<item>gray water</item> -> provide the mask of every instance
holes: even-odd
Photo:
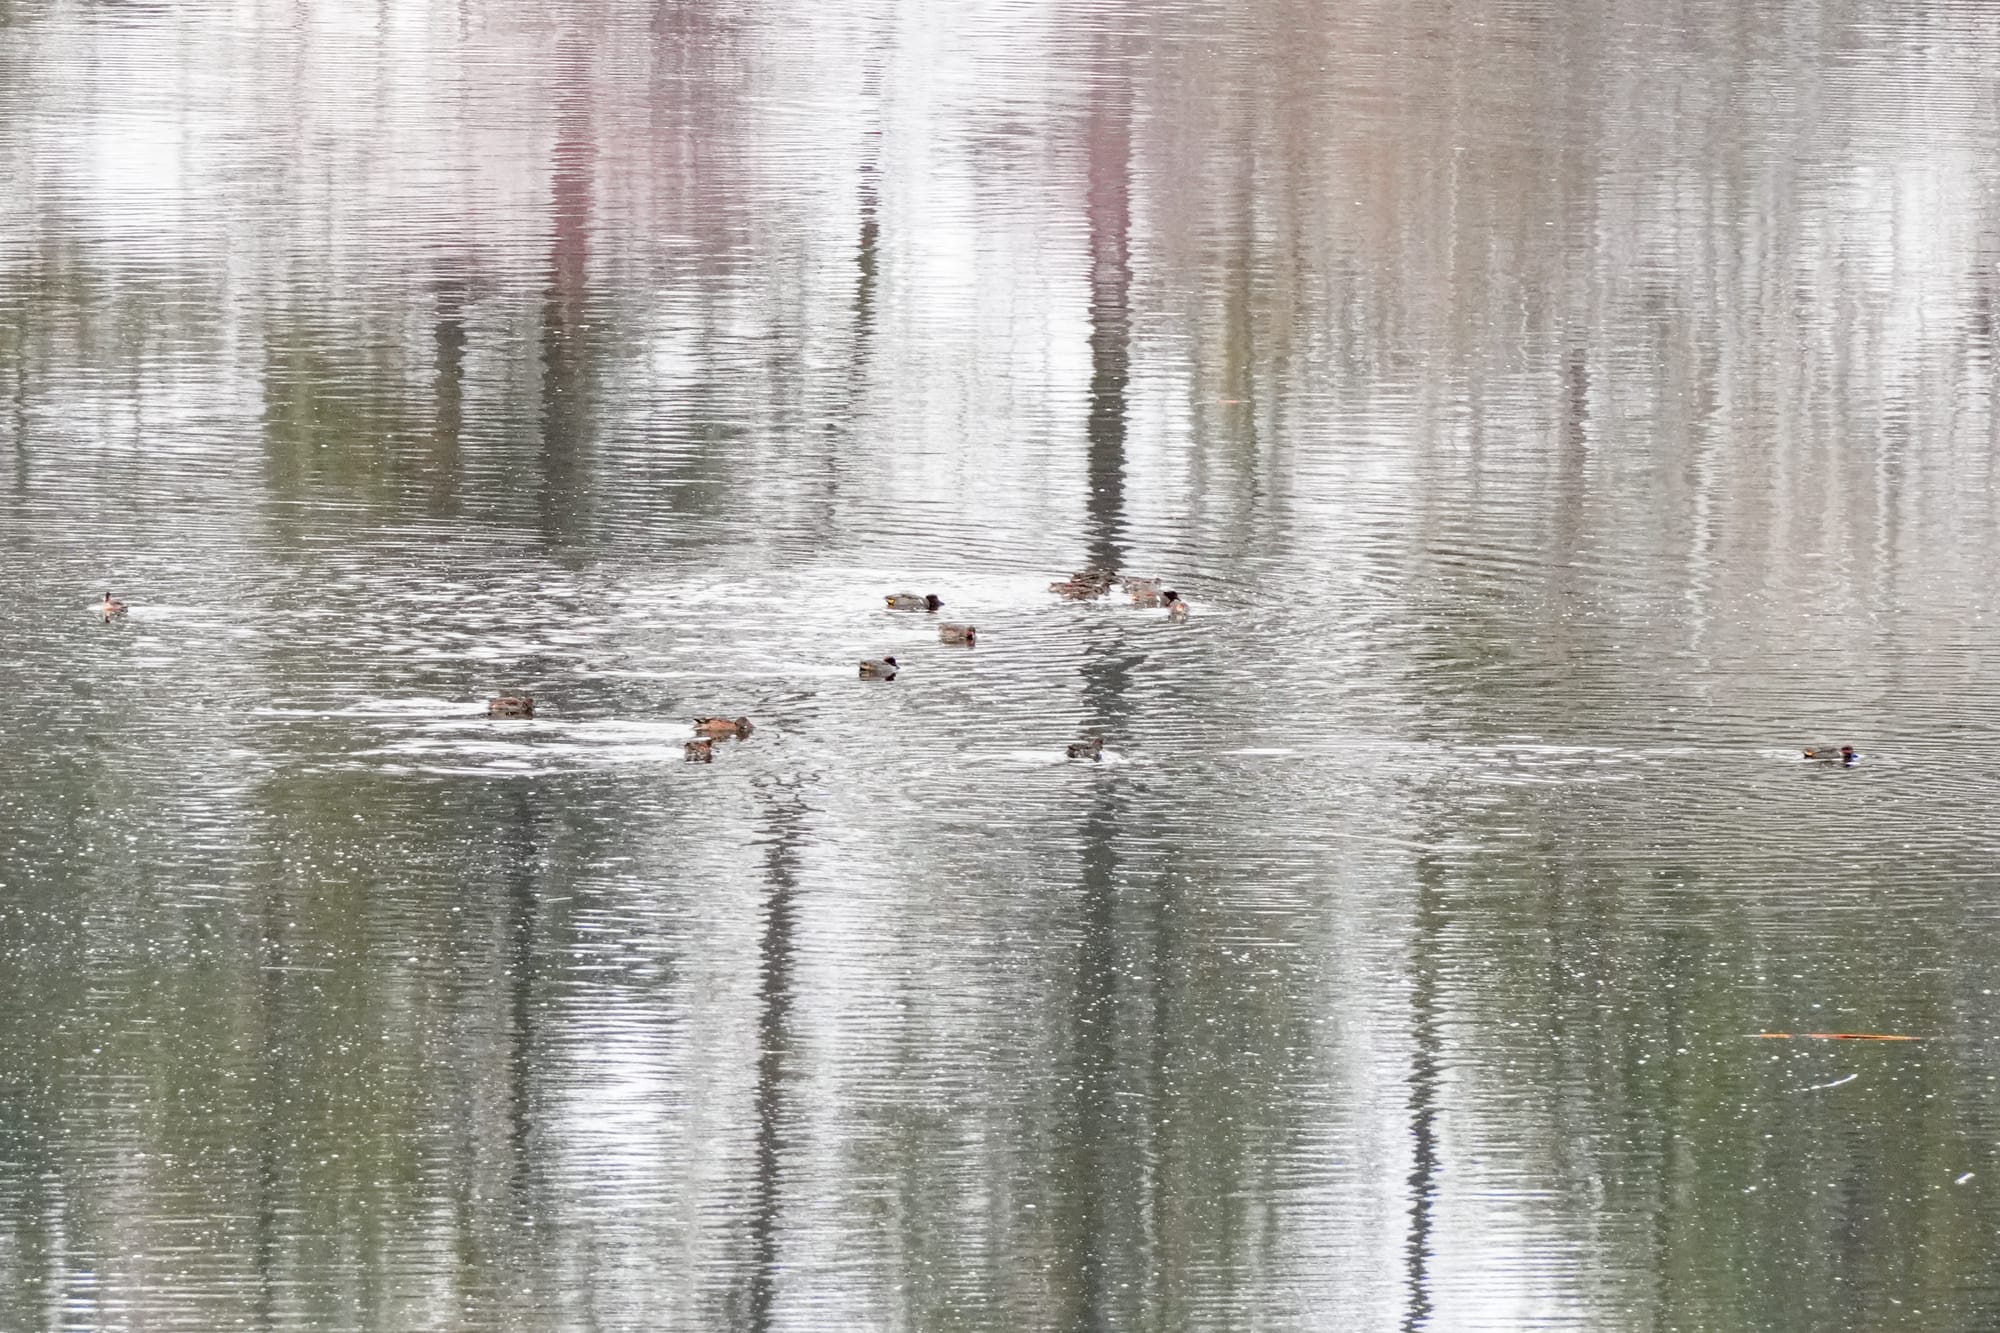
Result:
[[[0,1327],[10,1329],[1990,1329],[2000,1324],[2000,883],[1995,321],[2000,314],[2000,25],[1973,3],[874,4],[0,0]],[[1168,579],[1193,615],[1056,599],[1046,586],[1087,563]],[[754,718],[706,767],[681,761],[692,716]],[[534,720],[490,721],[486,698],[525,689]],[[938,618],[883,609],[904,588],[945,598]],[[1801,746],[1851,742],[1854,769],[1803,763]],[[938,644],[939,618],[976,622],[976,648]],[[1758,1038],[1760,1033],[1868,1032],[1916,1042]],[[859,681],[855,661],[891,652],[895,682]],[[1065,744],[1097,732],[1103,762],[1065,761]]]

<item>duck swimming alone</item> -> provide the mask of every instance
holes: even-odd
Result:
[[[108,623],[112,619],[124,616],[128,610],[126,604],[113,598],[111,592],[106,590],[101,608],[103,621]]]
[[[1167,589],[1160,594],[1160,601],[1166,608],[1169,618],[1173,620],[1186,620],[1190,613],[1186,602],[1182,600],[1177,592]]]
[[[886,654],[883,658],[862,660],[859,664],[859,675],[863,678],[877,678],[893,680],[899,668],[896,657]]]
[[[488,717],[507,718],[531,718],[534,713],[534,703],[531,695],[516,696],[504,695],[489,700],[487,704],[487,713]]]
[[[976,627],[970,624],[946,623],[939,626],[939,637],[941,642],[951,644],[975,645],[976,641]]]
[[[1123,585],[1130,595],[1132,605],[1139,607],[1156,607],[1162,604],[1161,579],[1155,578],[1142,579],[1134,578],[1126,578]]]
[[[1860,757],[1851,745],[1843,745],[1838,747],[1824,746],[1805,749],[1803,753],[1805,760],[1828,763],[1837,763],[1843,766],[1853,766]]]
[[[1104,744],[1103,736],[1097,735],[1087,740],[1069,744],[1066,749],[1066,757],[1072,759],[1086,758],[1096,762],[1100,759]]]
[[[918,594],[902,592],[886,595],[885,600],[888,609],[936,612],[944,603],[934,594]]]
[[[686,762],[694,762],[707,763],[712,762],[713,740],[705,738],[686,741],[684,748],[684,757]]]
[[[725,717],[704,717],[693,719],[693,725],[698,732],[711,737],[747,738],[754,729],[750,719],[744,716],[733,719]]]

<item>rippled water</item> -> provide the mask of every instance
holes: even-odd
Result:
[[[1132,5],[78,3],[0,0],[0,1327],[12,1329],[1265,1328],[1989,1329],[2000,1323],[1999,783],[1982,757],[2000,732],[1995,320],[2000,313],[2000,31],[1983,5]],[[1167,578],[1193,615],[1057,599],[1046,585],[1087,563]],[[756,733],[686,765],[691,717],[748,713]],[[1855,769],[1802,763],[1800,746],[1850,741]],[[487,719],[499,691],[533,692],[533,720]],[[900,589],[939,593],[940,617],[883,609]],[[1844,1031],[1921,1037],[1891,1044],[1752,1035]],[[977,623],[977,647],[939,644],[941,618]],[[858,680],[855,661],[892,652],[895,682]]]

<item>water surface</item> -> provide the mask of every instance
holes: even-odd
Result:
[[[28,1329],[1985,1329],[2000,1324],[1997,781],[1980,757],[2000,732],[1994,317],[2000,312],[2000,34],[1981,5],[1205,4],[157,4],[0,1],[0,1327]],[[1058,601],[1046,584],[1088,563],[1167,578],[1195,614]],[[968,651],[880,596],[933,590],[981,635]],[[681,762],[692,716],[753,716],[707,767]],[[1853,770],[1802,763],[1800,746],[1848,740],[1866,755]],[[531,690],[534,720],[489,721],[484,699]],[[1753,1037],[1837,1030],[1921,1037],[1897,1044]],[[853,663],[888,651],[906,666],[893,684],[857,680]],[[1108,738],[1101,764],[1062,758],[1086,734]]]

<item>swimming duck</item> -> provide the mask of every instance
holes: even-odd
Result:
[[[489,699],[487,706],[488,717],[513,718],[523,718],[532,717],[534,712],[534,703],[531,695],[514,696],[505,695]]]
[[[1085,741],[1070,743],[1066,749],[1066,757],[1072,759],[1086,758],[1095,761],[1099,761],[1105,741],[1101,735],[1096,735]]]
[[[1156,607],[1162,605],[1161,579],[1128,579],[1124,582],[1133,606],[1140,607]]]
[[[686,741],[684,748],[684,758],[688,762],[712,763],[713,740],[705,738]]]
[[[102,620],[108,622],[114,618],[124,616],[128,610],[126,604],[113,598],[111,592],[106,590],[102,606]]]
[[[970,624],[946,623],[939,626],[939,638],[942,643],[972,645],[976,643],[976,627]]]
[[[1803,753],[1805,759],[1817,762],[1838,763],[1844,766],[1853,766],[1860,756],[1851,745],[1843,745],[1838,747],[1824,746],[1805,749]]]
[[[754,729],[751,720],[746,717],[732,719],[725,717],[704,717],[693,719],[693,725],[697,731],[711,737],[725,737],[746,738]]]
[[[1108,591],[1115,576],[1109,571],[1093,567],[1073,572],[1068,579],[1050,584],[1050,590],[1069,600],[1091,600],[1101,596]]]
[[[1166,590],[1160,593],[1160,601],[1166,608],[1169,618],[1175,620],[1187,620],[1189,613],[1188,605],[1174,590]]]
[[[862,660],[859,665],[859,675],[864,678],[894,679],[899,668],[896,657],[886,654],[883,658]]]
[[[904,592],[886,595],[885,600],[888,609],[935,612],[943,605],[942,601],[934,594],[917,594]]]

